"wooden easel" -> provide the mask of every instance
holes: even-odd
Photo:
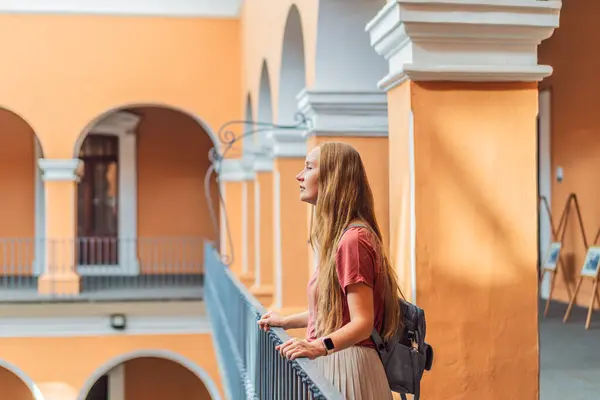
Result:
[[[549,257],[552,250],[552,245],[558,243],[562,246],[571,209],[571,202],[575,205],[576,212],[581,234],[586,251],[588,246],[582,219],[581,212],[577,197],[574,193],[571,193],[566,202],[558,226],[555,227],[551,211],[545,196],[540,196],[538,206],[538,214],[540,205],[543,205],[549,217],[552,233],[552,242],[550,251],[547,257]],[[547,265],[546,261],[542,264],[540,282],[542,282],[546,273],[552,273],[549,295],[545,307],[544,316],[547,316],[555,285],[556,276],[561,270],[568,296],[571,297],[571,294],[568,280],[565,274],[565,269],[561,254],[559,251],[556,265]]]
[[[600,246],[596,245],[600,236],[600,228],[596,234],[592,247],[591,245],[588,249],[579,275],[579,279],[574,293],[570,300],[569,304],[563,319],[563,323],[566,323],[570,315],[571,310],[576,300],[577,295],[584,280],[588,280],[592,282],[593,290],[586,320],[585,329],[588,330],[591,322],[591,318],[595,302],[596,300],[600,306],[600,296],[598,293],[598,285],[600,277],[600,261],[597,257],[600,253]],[[596,254],[596,259],[591,258]],[[586,268],[589,264],[592,268]]]

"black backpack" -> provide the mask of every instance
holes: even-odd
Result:
[[[399,299],[404,325],[387,343],[383,341],[378,332],[374,329],[371,335],[383,364],[391,390],[401,394],[402,399],[406,400],[406,394],[414,394],[413,400],[420,400],[420,381],[425,370],[429,371],[432,366],[434,355],[432,346],[425,341],[426,329],[425,313],[422,309],[403,299]]]
[[[399,297],[400,308],[403,319],[403,326],[388,342],[384,342],[375,328],[371,334],[371,338],[375,344],[384,367],[391,391],[399,393],[403,400],[407,400],[406,394],[412,394],[414,400],[420,400],[420,382],[425,370],[429,371],[432,366],[434,355],[432,346],[425,341],[426,333],[426,322],[424,310]],[[343,232],[354,226],[371,229],[363,224],[351,224]]]

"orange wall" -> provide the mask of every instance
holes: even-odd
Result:
[[[160,273],[153,264],[162,260],[172,259],[176,254],[182,254],[182,267],[189,272],[196,271],[202,260],[203,254],[203,243],[198,237],[215,240],[216,238],[204,190],[204,178],[209,165],[208,152],[213,145],[210,138],[193,119],[175,111],[157,108],[145,108],[132,111],[143,115],[138,131],[137,145],[138,153],[138,234],[140,241],[139,253],[143,273]],[[218,187],[213,174],[211,189],[212,199],[218,219]]]
[[[409,130],[411,91],[411,85],[408,81],[389,93],[389,104],[394,105],[399,111],[389,112],[389,154],[394,156],[389,157],[389,217],[390,259],[395,267],[401,290],[405,297],[412,300],[411,276],[411,252],[410,243],[411,209],[409,161],[410,150],[409,145]]]
[[[76,139],[87,124],[102,113],[114,107],[135,103],[161,103],[183,108],[201,117],[215,130],[225,121],[242,118],[242,107],[239,101],[241,91],[241,41],[239,20],[233,19],[88,16],[80,15],[8,15],[0,15],[0,46],[3,60],[16,61],[0,63],[0,105],[22,115],[32,126],[41,140],[46,156],[71,157]]]
[[[600,83],[597,78],[600,67],[600,54],[589,49],[588,43],[596,42],[600,37],[600,32],[597,28],[597,16],[600,11],[600,2],[593,0],[565,1],[561,12],[560,26],[549,40],[542,42],[539,51],[540,63],[553,66],[554,73],[540,84],[540,89],[551,89],[552,127],[551,141],[552,161],[552,211],[554,219],[558,222],[569,193],[575,193],[579,201],[588,242],[591,244],[600,226],[600,208],[597,203],[600,196],[600,187],[595,184],[600,166],[600,137],[597,130],[600,125],[600,116],[597,111],[596,99],[600,90]],[[562,258],[567,270],[567,278],[573,292],[577,274],[581,269],[585,255],[585,250],[573,208],[563,244]],[[568,297],[563,278],[559,273],[553,297],[568,302]],[[578,303],[587,307],[592,293],[591,284],[583,284],[578,299]],[[564,171],[564,180],[559,185],[556,180],[556,169],[559,165]]]
[[[27,386],[12,372],[0,367],[0,399],[5,400],[32,400],[33,396],[31,392]]]
[[[538,399],[539,361],[537,314],[538,297],[537,282],[536,154],[535,121],[537,110],[537,85],[532,83],[460,83],[420,82],[411,84],[410,97],[414,120],[415,204],[416,232],[415,258],[417,303],[427,312],[428,340],[436,348],[436,366],[424,379],[423,397],[435,399],[463,399],[468,392],[468,398],[490,400],[506,398],[507,387],[521,399]],[[407,113],[404,86],[391,90],[400,92],[398,96],[389,95],[391,113]]]
[[[35,382],[43,392],[48,387],[61,386],[70,392],[79,393],[85,382],[105,364],[117,357],[131,352],[150,349],[162,349],[177,353],[195,363],[206,371],[223,395],[218,365],[211,334],[181,334],[179,335],[137,335],[86,337],[13,338],[1,338],[0,343],[3,359],[20,369]],[[61,360],[50,368],[48,363],[40,363],[40,359],[47,360]],[[157,380],[147,379],[147,384]],[[2,391],[0,393],[0,399],[4,400]],[[140,373],[134,371],[134,377]],[[174,395],[173,399],[180,398]]]
[[[154,358],[139,358],[125,363],[125,399],[132,400],[211,400],[211,397],[205,385],[190,371],[186,368],[169,360]]]

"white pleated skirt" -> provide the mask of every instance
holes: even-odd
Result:
[[[393,399],[382,363],[375,349],[359,346],[354,346],[327,356],[317,358],[315,362],[318,369],[344,396],[345,400],[389,400]]]

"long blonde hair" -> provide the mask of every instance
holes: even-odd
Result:
[[[351,145],[338,142],[328,142],[320,146],[318,186],[318,199],[314,210],[310,241],[313,248],[318,250],[319,262],[317,283],[316,328],[318,336],[327,335],[342,327],[342,292],[339,284],[335,262],[338,244],[344,231],[352,221],[359,221],[368,226],[373,233],[375,250],[380,257],[380,269],[376,275],[383,280],[381,287],[384,293],[373,292],[383,296],[384,311],[383,324],[380,334],[384,340],[389,340],[402,325],[401,311],[398,300],[401,294],[396,275],[390,263],[385,250],[380,229],[375,216],[373,196],[360,155]]]

